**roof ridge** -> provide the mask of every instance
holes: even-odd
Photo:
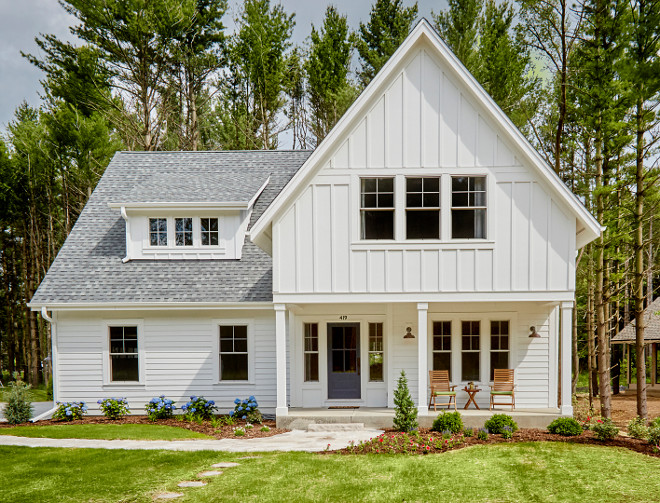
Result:
[[[157,154],[212,154],[235,153],[278,153],[311,152],[315,149],[278,149],[272,150],[201,150],[193,151],[185,150],[163,151],[138,151],[120,150],[115,153],[120,154],[146,154],[150,155]]]

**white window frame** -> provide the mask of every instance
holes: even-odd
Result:
[[[318,383],[321,377],[320,372],[320,329],[321,331],[320,323],[316,322],[303,322],[302,339],[303,339],[302,344],[303,358],[302,362],[303,376],[303,383]],[[306,357],[308,354],[317,356],[317,368],[318,374],[316,380],[311,379],[307,380],[305,375],[306,369]],[[317,329],[316,337],[317,341],[317,347],[316,351],[306,349],[306,325],[316,325]]]
[[[512,347],[511,331],[512,327],[510,319],[506,318],[499,319],[491,318],[489,322],[489,338],[489,350],[488,359],[489,371],[488,380],[492,382],[490,375],[494,369],[491,366],[491,353],[507,353],[507,368],[510,368],[511,362],[511,345]],[[506,336],[508,339],[508,349],[504,350],[500,349],[493,349],[492,346],[492,323],[494,322],[500,323],[504,322],[508,322],[508,333]],[[504,337],[500,333],[497,337]],[[501,331],[501,324],[500,329]]]
[[[254,319],[217,319],[213,321],[213,330],[215,342],[214,375],[214,384],[223,385],[254,385],[255,371],[254,365],[255,359],[254,328]],[[221,380],[220,375],[220,326],[236,326],[238,325],[247,326],[248,363],[248,380]]]
[[[145,365],[144,336],[144,323],[143,319],[113,319],[103,321],[102,326],[104,342],[103,348],[103,385],[110,387],[121,387],[144,386],[145,382]],[[137,326],[138,362],[138,369],[139,381],[112,381],[111,374],[110,331],[110,327],[125,327],[128,326]]]
[[[358,235],[361,242],[391,242],[397,239],[397,195],[398,191],[397,186],[397,176],[389,173],[384,175],[360,176],[358,179]],[[375,180],[386,179],[391,179],[393,187],[392,190],[393,206],[380,208],[378,205],[378,197],[381,193],[377,187],[376,192],[369,192],[369,194],[376,194],[377,202],[377,207],[367,207],[363,208],[362,203],[362,181],[369,179]],[[363,237],[364,233],[363,220],[362,214],[366,211],[374,211],[391,212],[393,221],[393,238],[367,238]],[[381,192],[384,194],[389,194],[389,192]]]
[[[489,184],[489,175],[478,173],[465,174],[461,173],[451,173],[449,176],[449,194],[450,198],[449,203],[449,227],[448,232],[449,238],[453,241],[487,241],[490,235],[489,228],[489,216],[490,212],[488,209],[489,194],[491,191]],[[481,206],[454,206],[453,201],[453,178],[484,178],[485,205]],[[453,211],[458,211],[481,210],[485,211],[484,223],[485,229],[485,237],[477,237],[467,238],[463,237],[453,238]],[[469,181],[468,183],[468,205],[469,203]],[[473,191],[477,193],[482,191]]]
[[[449,354],[450,368],[449,370],[450,380],[453,373],[454,368],[452,354],[452,346],[454,337],[453,330],[453,324],[451,319],[437,319],[437,320],[433,319],[430,324],[431,329],[428,333],[430,334],[431,344],[431,357],[429,369],[434,370],[433,363],[435,353]],[[445,349],[437,350],[434,349],[434,339],[436,335],[434,334],[433,325],[436,323],[449,323],[450,328],[449,337],[450,338],[449,349]],[[440,337],[447,337],[443,333]]]
[[[404,187],[405,187],[404,215],[405,225],[405,239],[408,241],[417,241],[419,240],[429,242],[439,241],[442,236],[442,230],[443,226],[442,217],[442,187],[443,183],[441,175],[431,176],[425,175],[427,176],[407,174],[405,177]],[[408,231],[407,218],[409,212],[419,212],[421,211],[437,211],[438,215],[438,230],[437,228],[438,238],[408,238]],[[437,179],[438,183],[438,206],[424,206],[424,194],[429,193],[424,191],[424,179]],[[407,197],[409,193],[407,189],[407,183],[409,179],[422,179],[422,192],[410,192],[412,194],[420,194],[422,198],[422,206],[415,206],[409,207],[408,204]],[[395,212],[396,210],[396,200],[395,202]]]
[[[367,332],[366,336],[367,352],[367,382],[372,383],[382,383],[386,381],[385,368],[385,323],[380,321],[366,321]],[[382,354],[382,372],[383,378],[379,380],[372,380],[370,370],[371,367],[370,362],[370,354]],[[372,351],[370,347],[370,325],[381,325],[381,351]]]
[[[173,225],[174,237],[174,246],[177,248],[193,248],[195,245],[195,232],[196,228],[195,221],[199,218],[184,216],[173,217],[174,227]],[[177,231],[176,224],[178,220],[184,220],[189,219],[191,224],[191,231],[182,230],[184,231]],[[184,235],[188,233],[192,234],[191,235],[191,244],[187,245],[184,237],[184,244],[177,244],[177,235],[182,234]]]
[[[220,218],[216,216],[203,216],[197,218],[199,224],[198,228],[199,240],[199,247],[204,250],[209,249],[216,249],[221,248],[221,241],[220,237],[221,235],[220,222]],[[210,237],[212,233],[217,233],[217,245],[208,244],[208,245],[203,244],[202,234],[203,236],[204,232],[202,229],[202,220],[217,220],[217,231],[206,231],[209,235],[209,243],[210,241]]]
[[[169,247],[170,243],[170,230],[171,226],[168,217],[151,216],[147,218],[147,244],[149,248],[159,249],[163,249]],[[166,245],[151,245],[151,219],[156,220],[165,220],[166,226],[165,233],[166,241]],[[160,231],[157,231],[156,235],[160,235]]]

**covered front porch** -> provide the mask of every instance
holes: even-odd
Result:
[[[557,415],[572,415],[570,372],[571,302],[473,302],[458,303],[405,302],[336,304],[276,304],[277,405],[276,412],[278,423],[357,422],[385,427],[392,424],[394,394],[401,371],[405,371],[411,395],[417,405],[421,424],[430,424],[440,411],[428,411],[429,395],[428,370],[448,370],[451,384],[456,386],[458,409],[462,408],[468,400],[463,388],[471,382],[480,389],[475,401],[482,410],[461,410],[477,426],[487,419],[494,368],[509,368],[515,371],[515,411],[524,423],[534,421],[545,426]]]
[[[381,408],[362,407],[353,409],[303,408],[289,408],[287,416],[277,416],[277,428],[296,429],[308,429],[309,425],[320,424],[362,425],[366,428],[373,428],[384,429],[393,427],[394,410],[390,408]],[[479,410],[472,408],[466,410],[459,408],[465,427],[482,428],[484,424],[494,413],[505,413],[513,417],[520,428],[545,428],[548,424],[561,415],[558,408],[547,408],[516,410],[511,411],[509,407],[505,407],[492,410],[485,409]],[[440,408],[437,412],[432,410],[418,414],[418,423],[421,428],[430,428],[436,417],[441,413]]]

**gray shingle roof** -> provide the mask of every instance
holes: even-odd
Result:
[[[120,152],[114,156],[71,232],[31,301],[32,306],[66,303],[255,302],[272,300],[272,258],[246,238],[241,260],[138,260],[122,263],[121,259],[125,256],[125,225],[118,210],[107,207],[110,202],[127,202],[128,198],[149,197],[154,203],[184,196],[184,192],[175,187],[177,180],[189,190],[187,201],[233,201],[237,198],[250,199],[269,176],[270,181],[255,203],[251,226],[310,155],[312,151],[219,151],[211,152]],[[161,200],[153,201],[153,197],[162,197],[147,187],[155,187],[150,181],[158,179],[162,173],[167,181],[156,188],[172,187],[171,192]]]
[[[660,297],[648,305],[645,311],[644,317],[645,323],[644,340],[650,342],[660,341]],[[617,343],[635,342],[636,338],[635,328],[636,324],[634,319],[629,323],[611,339],[612,342]]]

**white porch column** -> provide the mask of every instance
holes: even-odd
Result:
[[[276,333],[276,388],[277,392],[276,411],[276,416],[284,416],[288,415],[287,399],[286,366],[286,306],[283,304],[275,304],[274,306],[276,321],[275,325]]]
[[[427,356],[428,338],[427,330],[428,324],[428,303],[417,303],[418,317],[418,405],[418,414],[428,414],[427,390],[428,370]]]
[[[561,373],[561,403],[560,414],[565,415],[572,416],[573,412],[571,387],[572,367],[572,360],[571,356],[572,346],[571,342],[572,334],[572,316],[573,302],[562,302],[560,306],[561,311],[560,328],[560,351]]]

